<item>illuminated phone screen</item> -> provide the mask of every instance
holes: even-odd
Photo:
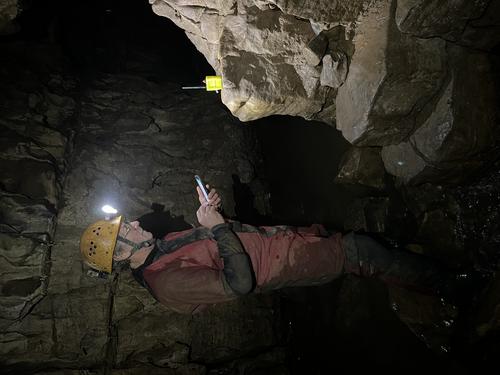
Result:
[[[207,202],[209,201],[208,194],[208,193],[205,186],[204,185],[201,179],[198,175],[195,175],[195,179],[198,185],[203,193],[205,198]]]

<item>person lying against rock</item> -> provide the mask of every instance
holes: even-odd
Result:
[[[101,220],[89,226],[81,237],[80,249],[85,262],[95,270],[110,273],[121,263],[128,263],[137,281],[151,292],[153,297],[168,308],[181,313],[197,313],[209,305],[229,301],[251,293],[262,293],[286,287],[319,285],[327,283],[347,273],[352,273],[365,277],[377,277],[383,281],[426,293],[439,293],[450,285],[451,274],[431,258],[403,251],[389,250],[368,236],[354,233],[350,233],[344,236],[340,233],[330,233],[321,225],[316,224],[309,227],[276,226],[258,227],[225,220],[218,210],[222,201],[215,189],[211,189],[207,201],[198,187],[200,206],[196,214],[201,226],[178,232],[172,232],[159,239],[154,239],[152,234],[141,227],[139,221],[127,222],[120,216],[110,220]]]

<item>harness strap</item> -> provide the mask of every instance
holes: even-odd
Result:
[[[158,250],[155,255],[153,261],[156,261],[160,257],[166,254],[169,254],[184,246],[188,245],[194,242],[206,239],[214,239],[214,236],[210,230],[204,227],[199,227],[194,229],[185,235],[171,240],[156,240],[156,246]],[[257,227],[250,225],[234,221],[229,223],[231,230],[237,233],[259,233],[265,236],[270,237],[276,235],[278,232],[288,230],[296,231],[296,227],[286,226],[277,226],[271,227],[267,230],[261,227]]]
[[[118,241],[122,242],[132,247],[131,251],[131,255],[132,255],[144,247],[148,247],[152,245],[153,244],[153,240],[148,240],[137,243],[118,235],[117,240]]]

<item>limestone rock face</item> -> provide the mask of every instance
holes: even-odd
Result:
[[[368,10],[359,21],[353,41],[355,48],[346,82],[339,89],[336,102],[337,110],[337,128],[342,131],[343,136],[352,143],[371,146],[397,143],[409,135],[414,128],[415,116],[424,106],[427,100],[437,92],[446,73],[445,44],[442,40],[428,40],[418,39],[402,34],[397,28],[392,15],[394,2],[383,1]]]
[[[449,48],[451,67],[451,74],[441,92],[432,112],[425,117],[425,113],[421,114],[421,125],[405,143],[383,147],[382,156],[387,171],[396,176],[406,183],[416,183],[426,181],[458,182],[489,159],[488,151],[494,147],[496,130],[494,89],[491,79],[490,64],[487,57],[480,53],[472,53],[459,47]]]
[[[205,3],[202,7],[197,1],[182,1],[157,0],[151,1],[154,12],[169,18],[186,31],[187,36],[204,55],[218,74],[222,75],[224,87],[221,94],[222,102],[242,121],[248,121],[275,114],[281,114],[301,116],[307,119],[319,119],[330,124],[334,123],[334,101],[337,88],[344,82],[348,69],[348,52],[342,47],[350,37],[335,38],[330,31],[338,27],[348,29],[344,26],[356,22],[361,12],[375,1],[334,2],[328,1],[265,1],[239,0]]]
[[[10,45],[3,45],[2,63],[12,69],[3,69],[0,74],[0,91],[2,95],[0,102],[0,131],[2,135],[0,142],[0,206],[1,218],[0,255],[3,260],[0,264],[0,322],[1,340],[0,359],[3,363],[7,356],[11,362],[17,356],[24,356],[31,338],[38,341],[40,347],[49,349],[53,339],[46,336],[45,329],[52,324],[49,319],[41,318],[34,324],[27,323],[27,317],[33,308],[46,296],[50,271],[50,256],[56,224],[56,214],[61,205],[60,200],[62,184],[66,168],[65,159],[69,136],[63,124],[70,120],[75,110],[75,104],[72,98],[75,81],[58,68],[59,61],[56,56],[48,58],[31,51],[32,65],[28,68],[17,63],[25,57]],[[46,62],[52,65],[52,72],[48,74],[42,70]],[[40,359],[37,354],[33,354],[32,360]]]
[[[251,1],[225,2],[212,4],[213,8],[203,8],[192,2],[183,3],[155,1],[152,9],[157,13],[170,18],[186,31],[187,35],[204,55],[218,74],[222,75],[224,88],[221,95],[223,103],[242,121],[248,121],[275,114],[299,115],[308,118],[313,118],[323,107],[328,90],[324,87],[320,87],[320,68],[316,66],[318,62],[309,63],[311,52],[307,45],[316,36],[310,22],[282,12],[276,8],[259,9]],[[317,57],[320,61],[322,56]]]
[[[356,0],[347,2],[340,0],[294,0],[290,1],[284,0],[267,0],[266,2],[277,7],[282,11],[298,17],[311,19],[313,18],[320,22],[331,23],[339,22],[344,20],[351,21],[355,20],[357,16],[363,9],[376,1],[377,0]]]
[[[342,53],[337,53],[333,54],[333,56],[329,54],[325,55],[322,60],[322,69],[321,73],[320,80],[322,86],[329,86],[335,88],[340,87],[344,82],[347,76],[348,64],[347,56]]]
[[[372,187],[376,189],[383,189],[385,185],[384,181],[385,171],[383,163],[380,154],[380,148],[373,148],[363,147],[365,148],[352,147],[343,157],[340,168],[336,180],[341,183],[356,184]]]
[[[227,16],[221,35],[220,62],[220,70],[224,80],[224,89],[222,93],[222,101],[239,120],[247,121],[274,114],[282,114],[301,115],[307,118],[311,118],[320,111],[326,95],[326,88],[319,88],[319,68],[307,64],[305,56],[302,51],[306,50],[307,44],[315,36],[310,23],[274,10],[258,11],[254,8],[249,8],[247,15]],[[258,22],[254,24],[249,20],[258,18]]]
[[[486,107],[467,93],[478,91],[478,85],[469,78],[457,84],[457,67],[462,54],[452,52],[454,43],[487,51],[499,42],[500,0],[443,1],[400,0],[314,1],[254,0],[198,1],[150,0],[155,13],[170,19],[183,29],[194,44],[205,56],[216,72],[223,77],[222,101],[242,122],[276,114],[294,115],[322,121],[336,126],[347,140],[358,146],[387,146],[384,152],[387,169],[395,175],[406,174],[401,180],[408,181],[420,170],[435,168],[431,149],[439,146],[425,143],[441,142],[435,135],[435,122],[443,122],[443,107],[452,94],[454,102],[478,108]],[[480,115],[481,126],[485,126],[475,145],[465,148],[475,154],[487,152],[484,136],[489,133],[488,118],[492,111],[487,110],[488,115]],[[463,150],[458,144],[446,151],[449,159],[465,159],[460,154]],[[466,60],[467,64],[484,66],[484,58],[473,52]],[[494,101],[492,91],[488,89],[481,93],[481,100],[489,105]],[[476,72],[488,83],[491,79],[487,71]],[[464,170],[482,163],[474,159]],[[403,161],[394,155],[404,154],[408,160]],[[447,130],[441,127],[440,135],[444,137]],[[471,134],[475,130],[462,130]]]
[[[429,1],[417,0],[401,0],[397,2],[396,21],[400,31],[424,38],[440,37],[450,41],[486,49],[492,48],[500,39],[498,32],[500,28],[500,2],[496,0],[473,0],[445,1],[433,0]]]
[[[344,40],[353,41],[356,50],[353,56],[349,55],[345,65],[353,64],[346,86],[339,94],[338,106],[339,126],[350,141],[374,144],[391,143],[373,134],[372,123],[378,116],[390,122],[382,130],[392,128],[392,124],[398,124],[394,138],[404,138],[412,127],[407,115],[420,109],[424,101],[438,89],[445,70],[443,64],[444,42],[414,38],[434,36],[455,41],[462,39],[465,25],[469,25],[469,20],[494,12],[495,5],[488,6],[488,1],[439,2],[378,0],[366,1],[329,1],[233,0],[207,2],[162,0],[151,0],[153,10],[158,14],[169,18],[185,31],[194,44],[205,56],[217,73],[223,76],[225,87],[222,93],[222,100],[234,114],[244,121],[275,114],[299,115],[308,118],[318,118],[331,123],[336,119],[320,117],[321,104],[326,102],[326,96],[336,96],[335,92],[325,91],[325,86],[332,86],[318,80],[321,70],[317,66],[328,50],[334,50],[344,41],[324,37],[332,29],[340,26],[346,30]],[[352,102],[361,102],[359,118],[349,118]],[[397,100],[393,92],[403,90],[406,94]],[[370,134],[364,135],[364,127],[369,127]],[[360,119],[365,121],[360,126],[356,123]],[[331,64],[327,57],[326,65]]]
[[[479,18],[484,11],[489,2],[488,0],[482,0],[468,1],[464,0],[454,1],[441,1],[433,0],[429,1],[413,0],[402,0],[397,3],[396,20],[398,26],[402,31],[411,33],[423,37],[439,36],[454,40],[459,38],[469,19],[475,18]]]
[[[275,114],[297,115],[309,119],[318,119],[331,124],[335,121],[334,102],[337,88],[343,84],[347,76],[351,50],[344,45],[350,43],[355,26],[361,14],[378,1],[356,1],[352,2],[330,1],[265,1],[241,0],[206,2],[201,5],[195,1],[151,0],[153,10],[158,14],[169,18],[185,31],[188,37],[205,56],[216,72],[223,77],[224,88],[221,94],[222,101],[240,121],[248,121]],[[341,34],[330,32],[339,28],[345,31]]]

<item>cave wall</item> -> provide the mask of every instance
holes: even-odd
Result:
[[[75,79],[63,71],[57,63],[59,55],[57,49],[34,47],[28,50],[17,44],[10,47],[3,46],[1,82],[1,115],[2,146],[1,209],[2,215],[1,252],[2,256],[1,271],[2,279],[1,304],[2,358],[10,357],[17,361],[15,353],[23,353],[27,350],[42,346],[51,336],[52,319],[40,318],[28,328],[11,328],[17,324],[23,324],[34,308],[47,294],[51,264],[51,253],[56,227],[57,213],[61,206],[61,195],[67,166],[66,153],[73,134],[62,126],[71,119],[77,107],[74,97]],[[29,337],[39,337],[30,342]]]
[[[231,361],[251,353],[252,357],[283,358],[282,352],[271,351],[276,342],[274,296],[262,296],[211,308],[201,315],[193,317],[170,312],[159,304],[125,271],[106,280],[89,276],[87,267],[82,264],[79,248],[79,238],[86,225],[103,217],[100,206],[110,202],[131,220],[151,211],[154,202],[176,221],[189,226],[196,223],[195,212],[198,206],[193,175],[198,173],[209,183],[217,187],[224,198],[224,210],[229,217],[234,215],[233,174],[244,186],[255,183],[256,146],[250,133],[221,106],[216,96],[182,92],[177,85],[159,84],[138,75],[100,74],[91,79],[82,80],[66,69],[58,49],[50,44],[2,43],[1,61],[0,90],[2,94],[0,127],[2,132],[0,209],[1,215],[0,367],[3,373],[69,373],[81,371],[132,374],[155,373],[204,374],[208,364]],[[264,202],[266,192],[262,190],[253,194]]]

